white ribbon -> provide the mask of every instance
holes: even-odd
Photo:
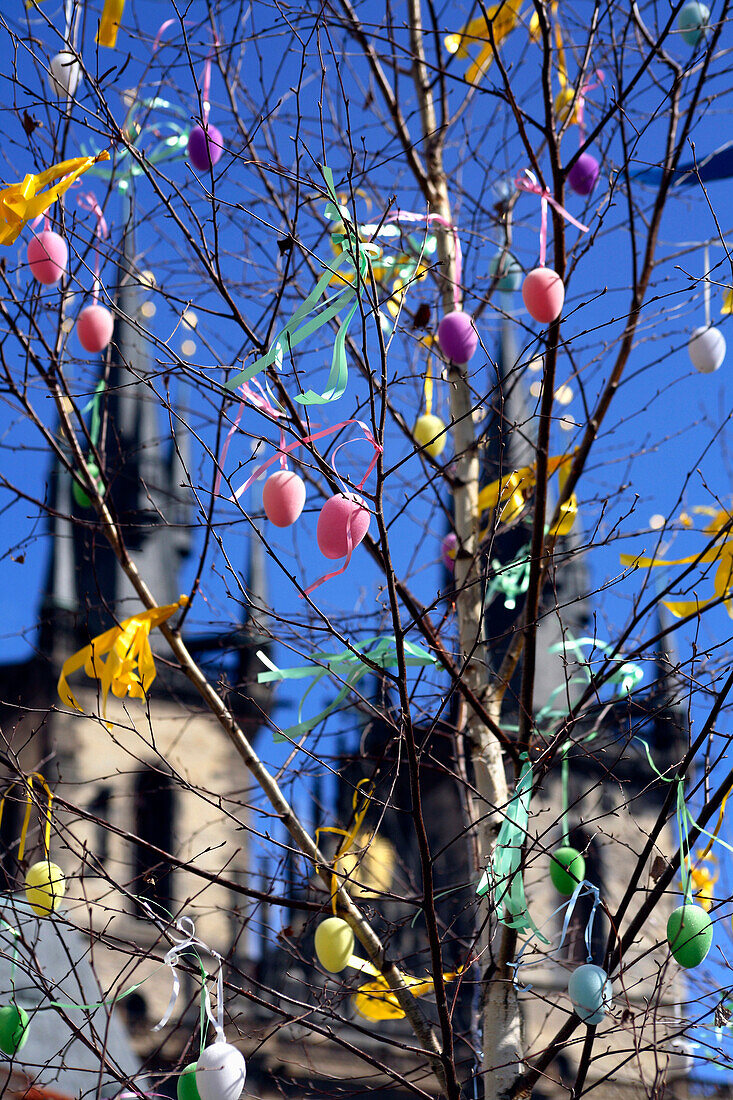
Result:
[[[151,1029],[155,1032],[160,1030],[168,1023],[173,1011],[180,992],[180,978],[177,968],[179,957],[192,948],[206,953],[219,962],[216,981],[216,1018],[212,1012],[211,1001],[205,973],[202,978],[205,1011],[208,1019],[214,1028],[217,1041],[226,1041],[224,1029],[223,962],[222,957],[196,936],[194,921],[188,917],[183,917],[175,922],[175,928],[181,935],[181,939],[176,939],[164,958],[164,964],[170,967],[172,974],[172,990],[168,1005],[161,1020]],[[170,939],[174,938],[169,931]]]

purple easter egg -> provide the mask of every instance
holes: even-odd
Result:
[[[590,195],[594,188],[600,173],[600,165],[598,161],[592,154],[585,152],[580,155],[568,174],[567,181],[569,186],[576,194],[584,196]]]
[[[456,363],[463,364],[468,362],[476,351],[478,344],[478,336],[470,315],[462,311],[456,310],[445,315],[440,322],[438,330],[438,341],[441,349],[446,358]]]
[[[441,545],[441,558],[445,567],[449,572],[453,573],[455,568],[455,555],[458,543],[457,535],[453,532],[449,532],[443,539]]]
[[[207,123],[206,131],[200,126],[193,127],[189,135],[187,149],[189,158],[193,166],[197,171],[204,172],[219,161],[223,151],[223,138],[219,129],[211,123]]]

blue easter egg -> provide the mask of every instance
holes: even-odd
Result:
[[[599,1024],[603,1019],[607,1010],[611,1006],[613,994],[612,985],[605,970],[593,964],[584,964],[577,968],[570,977],[568,985],[568,993],[576,1013],[585,1024],[590,1025]]]
[[[514,256],[507,252],[499,251],[490,259],[489,272],[492,278],[502,273],[495,287],[501,292],[512,292],[518,290],[522,279],[522,270],[521,266]]]
[[[690,0],[681,10],[678,17],[678,28],[685,43],[694,48],[704,36],[708,30],[710,17],[710,9],[698,0]]]

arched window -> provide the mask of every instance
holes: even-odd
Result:
[[[163,853],[171,853],[174,834],[175,800],[172,778],[150,766],[137,773],[134,786],[135,834],[140,841],[135,844],[133,892],[138,896],[171,911],[173,894],[172,870]]]

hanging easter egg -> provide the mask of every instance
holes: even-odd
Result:
[[[496,286],[497,290],[504,292],[512,292],[518,290],[521,284],[522,272],[521,266],[514,256],[507,252],[499,251],[491,259],[489,265],[489,273],[492,278],[499,276]]]
[[[684,968],[695,968],[705,959],[712,944],[713,932],[711,918],[702,906],[695,904],[688,904],[677,907],[670,915],[667,924],[667,937],[673,957]]]
[[[177,1093],[177,1100],[201,1100],[196,1083],[196,1075],[197,1063],[194,1062],[187,1065],[178,1077],[176,1089]]]
[[[83,76],[81,67],[73,52],[64,50],[57,54],[51,61],[49,67],[50,72],[49,81],[53,93],[58,98],[64,98],[75,95]]]
[[[353,954],[354,946],[354,934],[347,922],[335,915],[322,921],[318,926],[315,933],[315,949],[317,957],[325,969],[333,973],[338,973],[344,970]]]
[[[571,189],[578,195],[587,196],[591,194],[597,182],[600,172],[600,165],[596,157],[587,152],[582,152],[568,173],[567,182]]]
[[[348,553],[347,528],[351,519],[350,530],[352,549],[359,545],[368,531],[370,520],[370,513],[363,500],[354,494],[336,494],[325,502],[318,519],[317,528],[317,543],[325,558],[334,559],[345,557]]]
[[[684,5],[679,14],[677,24],[683,40],[688,46],[695,47],[705,35],[709,27],[710,15],[710,9],[698,0],[690,0],[690,2]]]
[[[56,910],[65,893],[65,880],[62,870],[55,864],[46,859],[32,865],[27,872],[25,882],[25,892],[27,900],[34,912],[39,916],[47,916]]]
[[[453,573],[455,569],[455,554],[458,543],[456,532],[449,532],[443,539],[441,543],[441,558],[445,567],[449,572]]]
[[[587,963],[580,966],[571,974],[568,984],[568,993],[576,1013],[588,1026],[600,1024],[611,1005],[613,993],[612,984],[605,970],[596,965]]]
[[[223,152],[223,137],[219,129],[211,123],[207,123],[206,130],[198,125],[193,127],[189,135],[187,149],[189,159],[196,170],[202,172],[207,171],[213,166],[217,164]]]
[[[92,504],[91,500],[82,486],[75,480],[72,485],[72,494],[77,504],[81,507],[86,508],[90,508]],[[102,481],[99,469],[93,460],[88,460],[87,465],[93,480],[100,494],[104,495],[104,485]]]
[[[114,328],[114,318],[111,312],[105,307],[96,303],[85,307],[80,313],[76,325],[76,332],[82,347],[91,354],[97,354],[106,349],[112,339]]]
[[[306,485],[302,478],[292,471],[280,470],[270,476],[265,483],[262,494],[263,507],[268,520],[278,527],[283,528],[292,525],[300,516],[303,510],[306,498]]]
[[[244,1088],[246,1076],[246,1063],[241,1053],[233,1046],[219,1039],[203,1051],[196,1064],[195,1082],[201,1100],[239,1100]]]
[[[528,273],[522,285],[522,295],[525,306],[534,320],[543,324],[548,324],[558,318],[563,308],[565,293],[564,285],[558,274],[552,269],[545,267],[538,267]]]
[[[435,459],[444,451],[447,440],[446,426],[440,418],[432,414],[425,414],[419,417],[413,431],[413,436],[418,445],[426,451],[428,455]]]
[[[569,846],[562,846],[552,853],[550,859],[550,876],[553,883],[558,892],[566,896],[572,895],[578,885],[585,877],[586,866],[584,856],[576,849]]]
[[[459,364],[467,363],[475,353],[478,345],[478,335],[470,315],[460,310],[456,310],[447,314],[441,319],[438,329],[438,340],[442,353],[447,359]]]
[[[702,373],[712,373],[718,370],[724,360],[726,352],[726,341],[720,330],[712,326],[696,328],[688,342],[688,349],[691,360],[696,370]]]
[[[7,1005],[0,1008],[0,1049],[7,1055],[12,1057],[23,1048],[28,1038],[30,1021],[28,1013],[22,1007],[14,1005]]]
[[[27,251],[27,258],[32,274],[37,281],[45,285],[52,285],[59,281],[65,272],[68,259],[68,250],[65,240],[58,234],[51,230],[44,230],[30,239]]]

